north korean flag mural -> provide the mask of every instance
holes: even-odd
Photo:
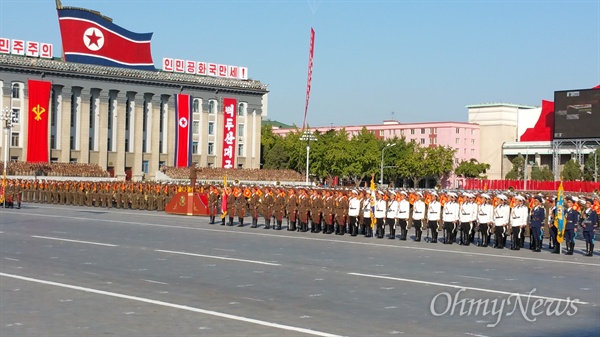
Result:
[[[51,82],[34,80],[28,80],[28,89],[29,93],[28,106],[28,121],[27,144],[27,162],[48,162],[49,152],[48,142],[49,110],[49,103],[51,87]]]
[[[176,134],[175,145],[175,160],[174,167],[188,167],[191,162],[192,150],[192,130],[191,126],[192,120],[192,104],[193,100],[191,95],[181,94],[177,94],[175,97],[176,125],[175,136]]]
[[[66,62],[71,62],[138,69],[143,70],[155,70],[152,58],[150,45],[152,33],[138,34],[125,29],[113,23],[111,19],[105,17],[98,13],[85,9],[59,6],[57,9],[61,34],[64,58]]]

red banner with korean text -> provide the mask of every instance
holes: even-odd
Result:
[[[48,132],[49,128],[49,106],[51,87],[51,82],[34,80],[28,80],[28,89],[29,93],[28,106],[28,125],[27,148],[27,162],[49,162]]]
[[[235,160],[236,134],[236,119],[237,115],[236,108],[236,99],[230,98],[223,98],[224,112],[224,122],[222,162],[222,168],[234,168]]]
[[[306,95],[305,110],[302,129],[306,128],[305,127],[308,107],[311,87],[313,68],[314,47],[315,33],[314,29],[311,27],[310,37],[309,54],[308,74]]]
[[[183,94],[177,94],[175,97],[176,133],[175,146],[175,160],[174,167],[187,167],[191,164],[192,150],[192,130],[191,126],[192,120],[192,102],[193,100],[191,95]]]

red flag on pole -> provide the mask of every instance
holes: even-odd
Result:
[[[305,110],[303,124],[302,129],[304,129],[305,128],[307,112],[308,108],[312,77],[313,67],[314,45],[315,36],[315,32],[313,28],[311,27],[310,39],[309,56],[308,72],[307,87],[306,95]]]
[[[28,80],[29,97],[28,108],[28,121],[27,154],[27,162],[48,162],[49,156],[48,142],[49,108],[49,103],[51,86],[51,82],[34,80]]]

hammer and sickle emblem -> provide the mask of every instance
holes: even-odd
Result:
[[[32,111],[37,115],[33,118],[37,121],[43,120],[42,119],[41,115],[46,111],[45,108],[41,107],[39,104],[33,108]]]

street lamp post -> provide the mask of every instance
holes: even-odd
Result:
[[[5,137],[3,146],[4,150],[3,167],[2,186],[3,200],[3,207],[7,206],[6,205],[6,193],[5,195],[6,184],[7,166],[9,149],[10,145],[9,140],[10,131],[12,127],[12,110],[7,107],[2,111],[2,114],[0,116],[0,120],[4,120],[4,129]]]
[[[305,184],[309,186],[309,166],[310,146],[310,141],[317,141],[317,138],[309,131],[305,131],[303,135],[300,139],[302,141],[307,141],[307,145],[306,150],[307,148],[306,163],[306,180]]]
[[[383,178],[384,160],[384,154],[385,150],[389,147],[392,147],[396,145],[396,143],[388,143],[384,148],[383,146],[382,153],[380,171],[380,186],[384,185],[383,184]]]

